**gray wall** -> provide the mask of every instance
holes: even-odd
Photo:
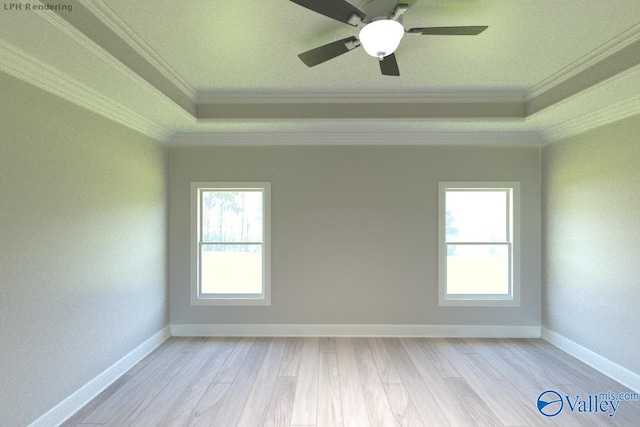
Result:
[[[0,74],[0,265],[0,425],[14,427],[28,425],[168,324],[166,225],[166,150],[150,139],[6,75]]]
[[[543,326],[635,372],[640,373],[640,233],[640,116],[629,119],[548,145],[543,148],[544,262]]]
[[[172,324],[422,324],[540,325],[541,266],[540,147],[484,147],[336,146],[294,147],[272,146],[268,147],[171,147],[170,152],[170,298]],[[467,308],[437,307],[437,185],[438,180],[505,180],[522,182],[522,306],[513,308]],[[189,185],[190,181],[270,181],[272,185],[272,305],[268,307],[191,307],[189,300],[189,214]]]

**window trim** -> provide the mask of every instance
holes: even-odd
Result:
[[[190,189],[190,207],[191,211],[190,232],[190,277],[190,299],[191,305],[257,306],[267,306],[271,305],[271,201],[271,182],[191,182]],[[262,277],[262,283],[263,293],[247,295],[241,294],[201,294],[200,289],[200,230],[201,218],[200,195],[202,190],[222,190],[226,191],[259,190],[263,195],[263,208]]]
[[[520,306],[520,270],[520,183],[515,181],[466,181],[462,182],[444,181],[438,183],[438,306],[509,307]],[[511,215],[507,215],[507,226],[511,230],[510,255],[511,261],[509,265],[510,281],[510,292],[508,296],[504,297],[491,294],[447,294],[447,272],[446,210],[446,192],[453,189],[458,190],[510,190],[511,195],[510,204]],[[505,242],[494,242],[491,244],[505,244]],[[480,242],[472,242],[476,245]]]

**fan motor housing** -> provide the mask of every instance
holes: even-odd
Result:
[[[366,15],[364,23],[368,23],[376,20],[388,18],[392,13],[397,3],[397,0],[364,0],[359,3],[354,5]]]

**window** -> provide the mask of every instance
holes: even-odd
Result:
[[[439,304],[446,306],[519,306],[519,182],[440,182],[439,187]]]
[[[270,184],[263,182],[221,183],[207,183],[197,182],[191,184],[192,233],[191,244],[192,271],[191,288],[191,304],[196,305],[270,305]]]

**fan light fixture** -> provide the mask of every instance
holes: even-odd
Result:
[[[382,58],[392,54],[398,47],[404,35],[404,27],[399,22],[388,19],[380,19],[372,22],[363,27],[359,34],[359,40],[366,52],[371,56],[376,57],[382,60]]]

